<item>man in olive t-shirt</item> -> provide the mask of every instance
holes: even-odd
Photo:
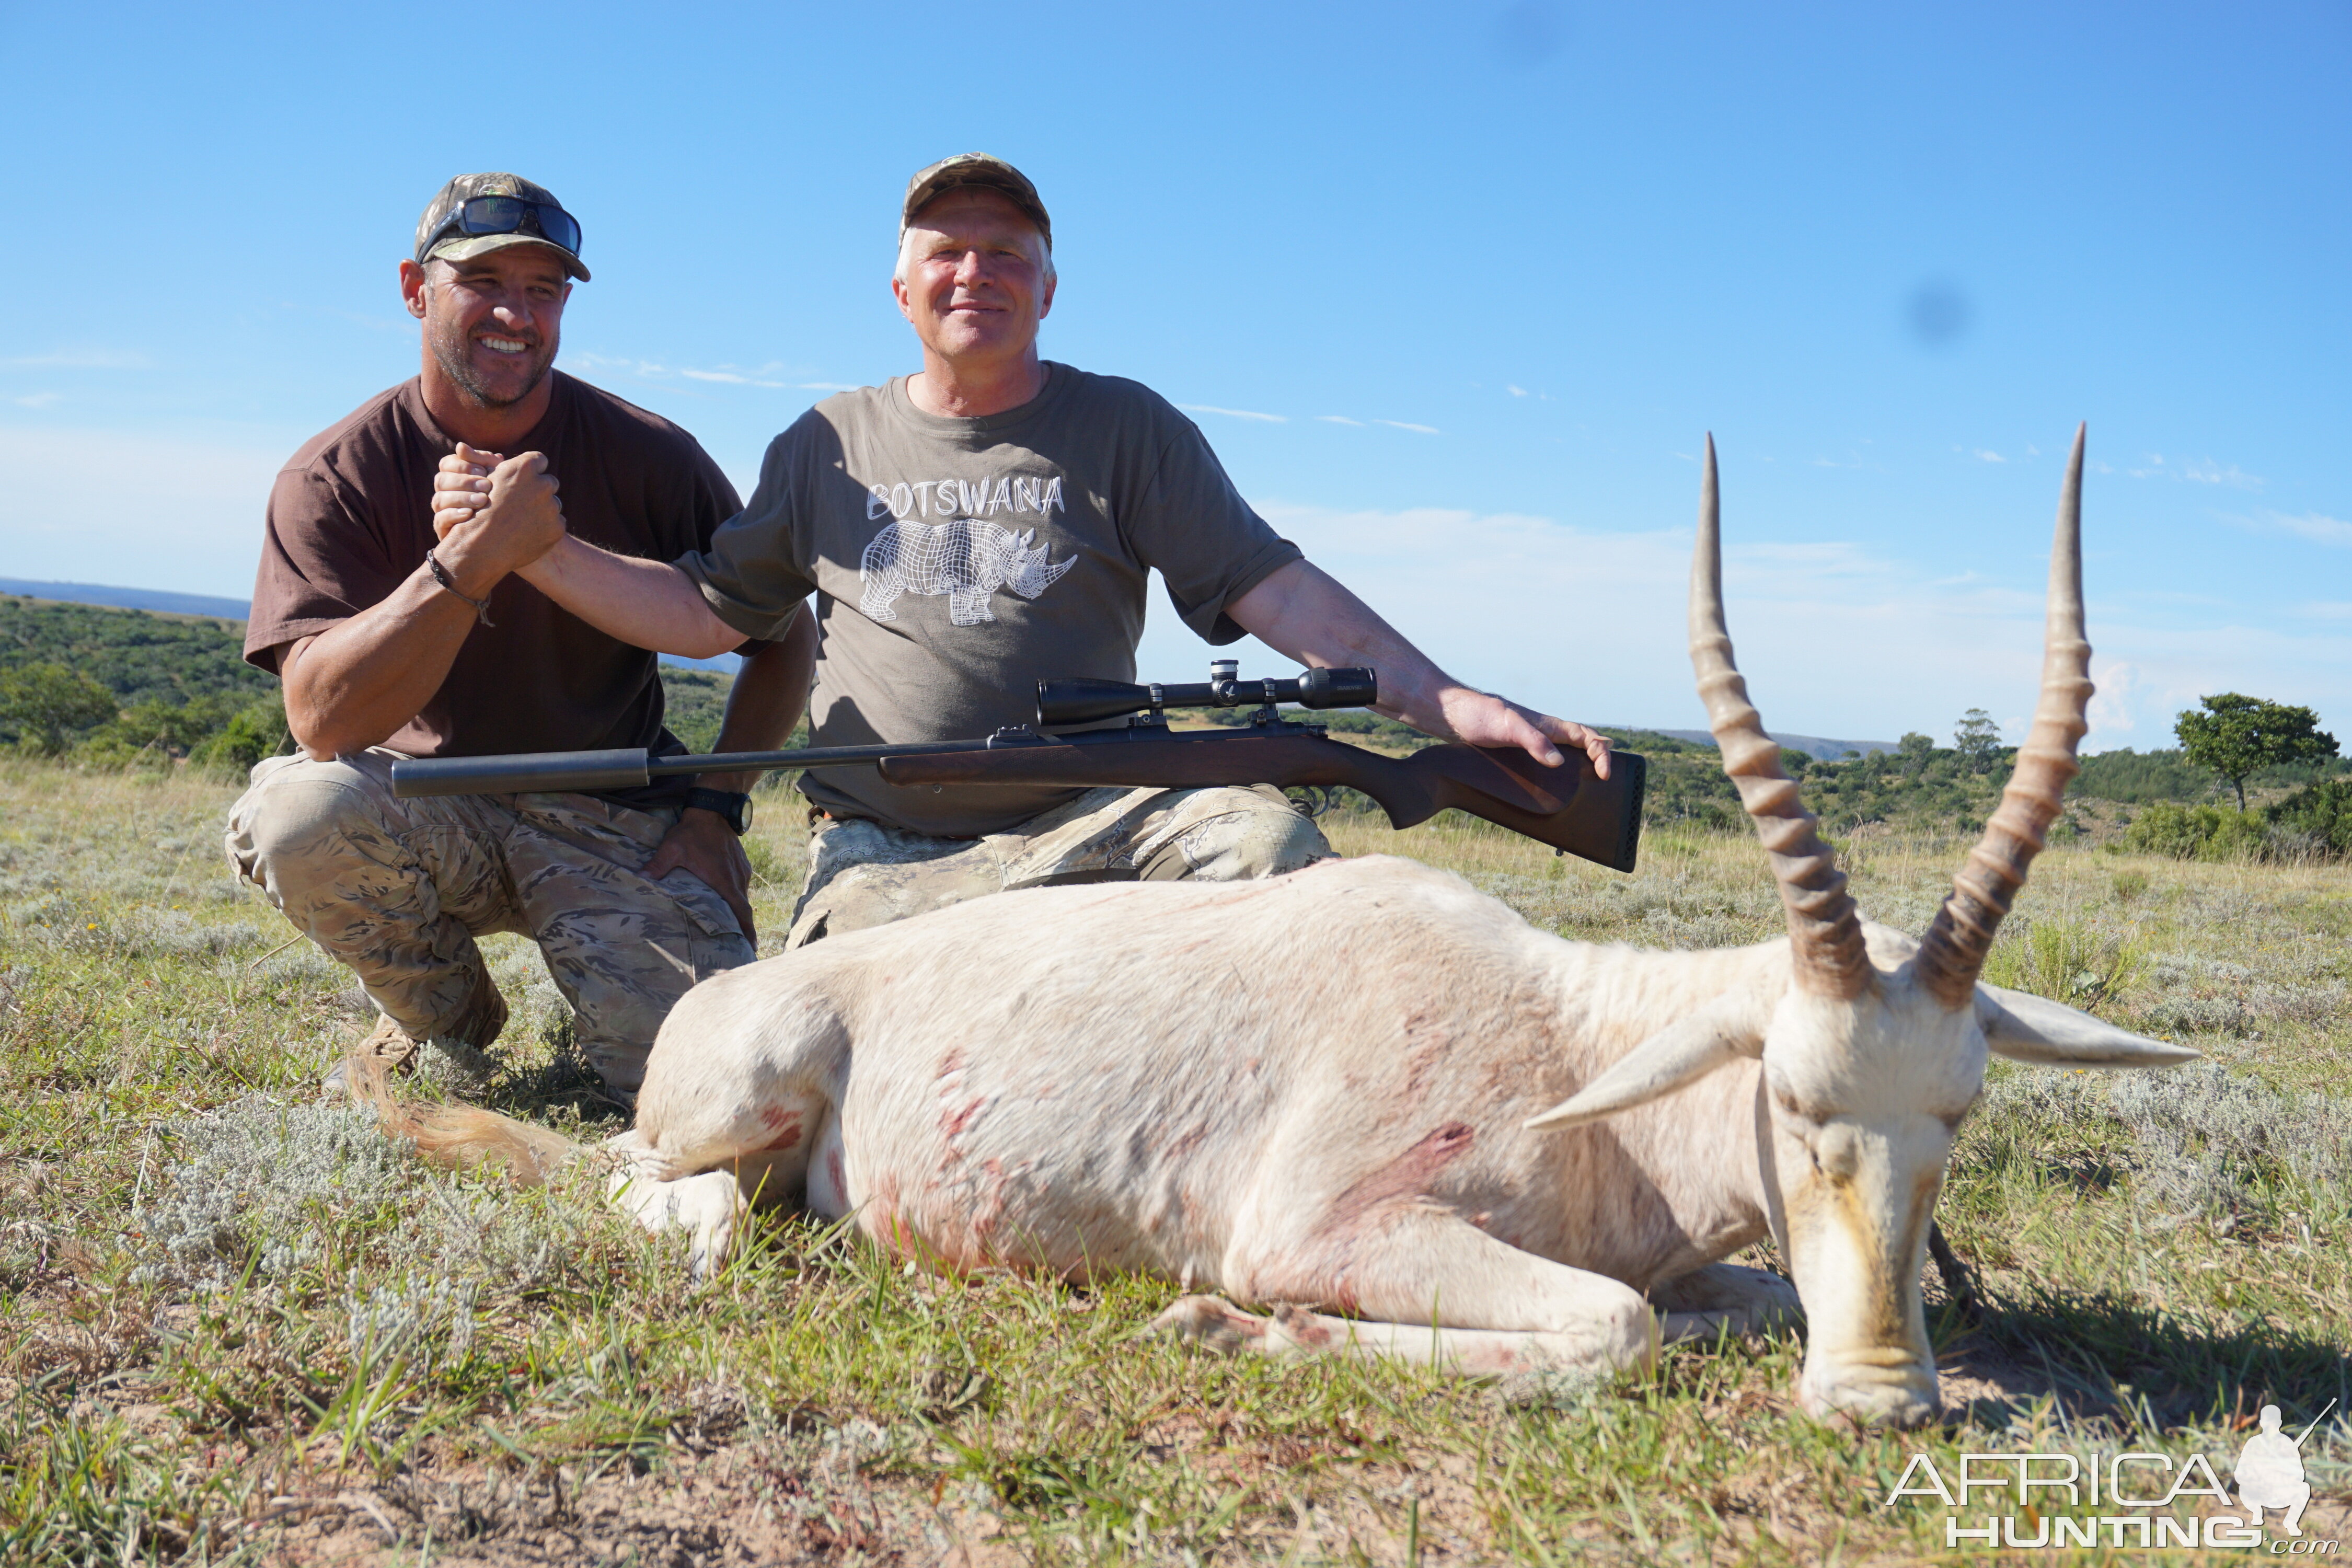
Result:
[[[282,679],[299,755],[265,760],[231,815],[227,852],[301,931],[356,973],[383,1018],[362,1049],[400,1064],[427,1042],[475,1068],[507,1016],[474,938],[499,930],[530,934],[573,1011],[583,1054],[617,1096],[635,1089],[659,1021],[692,981],[754,956],[744,856],[728,819],[740,780],[704,779],[628,792],[398,800],[388,786],[394,758],[623,747],[683,750],[667,729],[656,655],[583,621],[511,572],[534,542],[432,523],[435,465],[461,442],[529,444],[545,457],[544,484],[562,483],[562,528],[604,549],[662,562],[702,549],[740,505],[730,484],[691,437],[672,424],[551,368],[571,279],[584,279],[577,224],[544,189],[506,174],[453,179],[428,205],[400,277],[405,301],[424,325],[421,374],[373,398],[297,452],[273,486],[245,654]],[[731,744],[777,745],[798,719],[814,638],[778,620],[772,643],[749,642],[726,721]]]
[[[1557,766],[1556,741],[1585,748],[1605,773],[1608,742],[1579,725],[1521,709],[1452,680],[1346,589],[1307,563],[1243,502],[1196,426],[1148,388],[1041,360],[1035,339],[1055,291],[1050,219],[1029,181],[1001,159],[964,153],[917,174],[903,202],[895,295],[924,350],[920,373],[821,403],[771,445],[751,504],[700,550],[663,567],[562,537],[517,570],[572,612],[631,642],[686,653],[772,631],[814,592],[821,637],[812,713],[817,744],[968,738],[1028,717],[1035,679],[1055,675],[1132,679],[1149,568],[1159,568],[1186,624],[1219,644],[1250,633],[1305,664],[1371,666],[1380,672],[1381,710],[1441,737],[1517,746]],[[900,789],[862,768],[814,773],[803,786],[822,816],[793,942],[1004,888],[1074,878],[1261,875],[1291,869],[1329,850],[1275,791]],[[549,496],[530,458],[463,448],[444,462],[436,497],[441,520],[535,539],[550,531]]]

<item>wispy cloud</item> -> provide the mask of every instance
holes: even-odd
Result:
[[[2342,620],[2352,621],[2352,602],[2312,602],[2296,606],[2294,614],[2306,618],[2326,620]]]
[[[2352,546],[2352,522],[2313,512],[2297,516],[2268,511],[2262,520],[2271,528],[2317,542],[2338,546]]]
[[[729,370],[705,370],[687,368],[678,373],[688,379],[719,384],[753,385],[782,390],[788,384],[777,380],[764,379]]]
[[[52,351],[40,354],[0,358],[0,367],[31,369],[108,369],[120,370],[150,368],[151,363],[145,355],[131,352],[99,349]]]
[[[2004,464],[2007,460],[2000,453],[1988,449],[1977,449],[1973,455],[1980,461],[1992,464]]]
[[[1287,416],[1275,414],[1201,405],[1180,405],[1179,407],[1188,412],[1208,414],[1250,421],[1278,424],[1289,422]]]
[[[1515,384],[1508,384],[1506,389],[1511,396],[1522,398],[1531,395],[1528,390]]]
[[[663,381],[675,377],[708,384],[748,386],[764,389],[837,392],[857,389],[850,384],[793,380],[791,368],[778,362],[750,369],[726,363],[711,367],[675,366],[643,359],[583,352],[567,355],[568,363],[581,369],[628,375],[650,381]]]
[[[54,391],[45,391],[39,393],[16,397],[11,400],[16,405],[36,409],[50,405],[62,400],[62,395]]]
[[[2233,464],[2224,468],[2209,458],[2200,464],[2192,464],[2181,469],[2181,477],[2190,482],[2224,485],[2236,489],[2259,489],[2263,482],[2261,478],[2245,474]]]
[[[1423,435],[1436,436],[1443,433],[1437,428],[1427,425],[1383,418],[1365,420],[1336,414],[1311,416],[1313,421],[1356,428],[1381,426]],[[1289,416],[1211,405],[1184,404],[1176,405],[1188,412],[1272,424],[1289,423]]]
[[[2129,478],[2219,485],[2247,490],[2260,490],[2265,482],[2263,477],[2247,474],[2234,465],[2221,465],[2209,457],[2200,461],[2168,461],[2161,453],[2150,453],[2145,460],[2145,466],[2126,468]]]
[[[1574,718],[1695,728],[1704,722],[1681,647],[1691,539],[1682,529],[1628,533],[1577,527],[1543,517],[1445,509],[1358,511],[1252,498],[1260,513],[1459,679]],[[2021,729],[2039,684],[2044,599],[2038,563],[2000,560],[2000,569],[1958,575],[1858,542],[1749,540],[1727,546],[1725,566],[1740,658],[1769,723],[1795,732],[1891,740],[1910,729],[1945,736],[1963,710],[1979,706]],[[2205,691],[2254,690],[2336,711],[2352,666],[2352,616],[2316,615],[2299,620],[2232,604],[2186,616],[2095,599],[2091,625],[2102,648],[2092,747],[2169,745],[2172,716]],[[1202,653],[1192,635],[1156,605],[1141,664],[1155,674],[1192,669]],[[1276,658],[1263,650],[1242,654],[1253,674]],[[1564,628],[1558,606],[1577,604],[1575,626]]]
[[[29,421],[0,425],[0,490],[12,500],[0,542],[8,574],[35,580],[100,581],[236,596],[248,595],[261,535],[255,520],[276,474],[306,432],[299,428],[252,436],[246,445],[231,446],[152,430],[85,429]],[[91,485],[89,475],[103,475],[105,483]]]

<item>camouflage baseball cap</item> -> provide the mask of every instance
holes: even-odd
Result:
[[[508,233],[468,235],[453,230],[426,248],[436,230],[466,202],[481,196],[507,196],[562,210],[561,202],[544,187],[509,173],[488,173],[457,176],[445,184],[425,208],[415,231],[415,261],[420,265],[431,256],[457,262],[519,243],[545,246],[558,254],[568,275],[587,281],[591,275],[574,251],[549,237],[536,227]]]
[[[921,170],[911,178],[903,205],[899,232],[901,238],[919,212],[932,200],[954,188],[971,187],[998,191],[1036,224],[1049,251],[1052,246],[1051,221],[1033,184],[1010,163],[982,152],[952,155]]]

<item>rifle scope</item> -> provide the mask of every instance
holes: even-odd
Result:
[[[1366,668],[1318,668],[1292,679],[1237,679],[1237,660],[1214,660],[1209,682],[1141,685],[1085,678],[1040,680],[1037,685],[1038,722],[1044,726],[1069,725],[1169,708],[1231,708],[1256,705],[1270,709],[1286,702],[1317,710],[1371,706],[1378,699],[1375,670]]]

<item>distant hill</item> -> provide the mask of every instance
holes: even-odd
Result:
[[[226,725],[241,708],[259,702],[275,713],[280,698],[278,679],[243,661],[244,623],[229,616],[140,608],[19,595],[0,579],[0,677],[19,667],[54,663],[79,672],[106,688],[127,711],[121,721],[88,731],[84,752],[100,761],[117,760],[115,740],[135,747],[147,743],[145,730],[168,729],[170,750],[184,753]],[[725,669],[664,668],[671,729],[693,749],[707,749],[715,742],[733,675]],[[154,598],[246,608],[241,602],[157,593]],[[0,716],[0,745],[16,739],[16,726]],[[82,584],[35,584],[46,591],[80,590]],[[131,595],[145,591],[104,589],[96,591]],[[163,725],[163,713],[178,714],[178,720]]]
[[[0,596],[0,671],[26,665],[54,663],[78,669],[105,686],[126,705],[156,700],[175,707],[197,698],[240,694],[248,700],[276,693],[278,681],[241,659],[242,622],[231,618]]]
[[[14,595],[62,603],[131,608],[161,613],[213,616],[242,623],[250,616],[250,601],[239,599],[110,585],[0,578],[0,595]],[[714,670],[730,675],[740,666],[737,655],[728,654],[707,659],[691,659],[665,654],[660,662],[672,668]]]
[[[1865,756],[1899,750],[1895,742],[1829,739],[1801,735],[1780,734],[1773,736],[1784,749],[1801,752],[1822,761],[1838,761],[1851,752]],[[1706,731],[1676,730],[1647,731],[1708,748],[1716,746],[1713,736]],[[1621,727],[1605,725],[1601,729],[1613,731]]]
[[[0,594],[69,603],[114,606],[186,615],[213,616],[242,622],[250,616],[248,600],[163,591],[74,583],[32,581],[0,578]]]

